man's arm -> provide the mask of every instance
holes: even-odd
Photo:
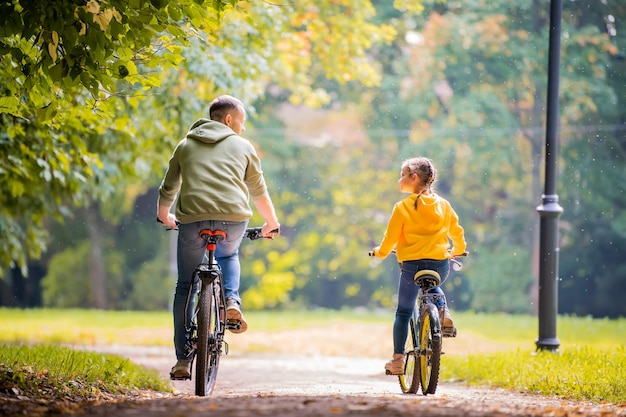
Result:
[[[158,220],[162,222],[166,226],[174,229],[177,228],[176,220],[177,220],[174,214],[170,212],[170,206],[162,205],[159,202],[158,207],[157,216]]]
[[[275,237],[279,235],[279,232],[269,233],[277,229],[279,231],[280,228],[272,201],[268,194],[264,194],[264,195],[258,198],[253,200],[255,206],[258,211],[264,219],[265,223],[262,228],[262,232],[264,236],[268,236]]]

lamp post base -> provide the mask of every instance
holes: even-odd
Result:
[[[560,345],[560,343],[559,339],[555,337],[556,338],[543,338],[537,339],[535,343],[537,348],[537,351],[545,351],[558,352],[558,349]]]

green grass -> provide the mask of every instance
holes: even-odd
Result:
[[[92,345],[118,343],[122,340],[129,344],[171,346],[172,315],[168,312],[146,312],[78,310],[32,309],[25,310],[0,308],[0,342],[79,344]],[[339,311],[321,309],[317,310],[277,311],[246,311],[246,319],[256,331],[276,331],[313,325],[323,325],[337,320],[390,324],[393,319],[393,311],[381,311],[347,310]],[[458,327],[464,331],[474,333],[496,342],[505,342],[511,344],[529,342],[533,344],[538,334],[537,317],[497,314],[455,313],[454,317]],[[626,319],[616,320],[559,316],[557,323],[558,337],[563,347],[587,346],[606,347],[626,345]]]
[[[535,352],[534,342],[538,334],[538,321],[536,317],[499,314],[456,313],[455,322],[463,333],[479,335],[483,343],[493,344],[499,349],[494,353],[464,355],[447,355],[443,357],[441,375],[442,380],[462,381],[469,384],[484,385],[571,399],[626,404],[626,319],[613,320],[570,317],[559,317],[557,323],[558,338],[561,344],[558,352]],[[100,363],[105,356],[86,352],[69,353],[63,348],[54,348],[48,345],[96,345],[113,343],[136,345],[172,345],[172,318],[169,312],[110,312],[79,310],[56,310],[38,309],[28,310],[0,309],[0,362],[4,368],[15,362],[16,349],[29,349],[18,345],[47,345],[29,356],[22,352],[21,368],[32,366],[33,372],[44,371],[52,374],[64,364],[68,364],[70,371],[58,371],[58,381],[65,381],[91,370],[74,368],[76,363]],[[285,311],[245,312],[248,323],[257,331],[271,332],[308,326],[318,326],[333,322],[363,322],[392,327],[393,311],[304,311]],[[133,386],[154,389],[151,380],[140,367],[123,372],[139,374],[134,380],[119,380],[114,382],[115,390]],[[110,366],[92,369],[96,373],[88,384],[106,383],[115,377],[117,362],[111,362]],[[48,362],[36,360],[48,357],[53,358]],[[61,350],[58,355],[49,353],[55,349]]]
[[[0,308],[0,342],[69,344],[78,345],[95,345],[125,342],[127,344],[150,345],[162,345],[171,346],[172,316],[170,312],[142,312],[120,311],[79,310],[33,309],[27,310]],[[335,320],[350,320],[389,323],[391,313],[385,312],[385,314],[350,310],[340,312],[320,309],[312,311],[303,310],[283,312],[271,311],[246,311],[246,321],[258,331],[274,331],[328,323]]]
[[[83,345],[98,345],[116,343],[128,340],[130,344],[151,345],[171,345],[171,338],[164,337],[171,329],[172,317],[170,312],[141,312],[85,310],[25,309],[27,310],[0,308],[0,342],[33,344],[37,343]]]
[[[0,392],[10,392],[14,395],[35,398],[43,397],[49,401],[68,400],[75,403],[88,399],[98,399],[103,393],[112,394],[123,394],[134,389],[150,390],[162,392],[172,392],[169,384],[162,379],[157,372],[134,364],[128,360],[115,355],[78,351],[58,346],[45,345],[27,346],[0,344]]]
[[[103,395],[124,393],[134,389],[172,392],[168,381],[163,380],[157,372],[135,364],[120,356],[71,349],[62,345],[94,345],[130,342],[130,344],[156,345],[171,344],[171,336],[167,342],[163,335],[170,331],[171,313],[107,312],[93,310],[69,310],[35,309],[24,310],[0,308],[0,392],[11,392],[16,395],[34,398],[42,397],[53,403],[64,401],[79,403],[87,399],[98,399]]]
[[[626,345],[626,319],[615,320],[605,319],[595,319],[588,317],[582,317],[559,316],[557,320],[557,336],[562,346],[573,347],[577,346],[612,347]],[[538,335],[538,321],[536,317],[516,315],[497,314],[455,313],[454,317],[456,325],[465,331],[469,331],[495,341],[510,342],[514,341],[527,342],[534,342]]]
[[[475,333],[496,343],[507,342],[509,346],[521,345],[533,347],[528,350],[517,348],[494,353],[463,356],[445,356],[442,363],[441,378],[445,380],[455,380],[474,385],[484,385],[569,399],[622,404],[626,402],[626,319],[614,320],[559,316],[557,320],[557,334],[560,344],[557,352],[536,352],[534,343],[538,335],[538,318],[528,316],[514,316],[503,314],[487,314],[456,313],[455,323],[465,331]]]
[[[445,357],[441,372],[441,379],[459,380],[472,385],[485,385],[550,396],[556,396],[569,399],[622,404],[626,402],[626,351],[622,345],[613,349],[603,349],[591,347],[578,347],[559,352],[539,352],[531,354],[523,351],[509,352],[502,352],[486,355],[473,355],[465,357]]]

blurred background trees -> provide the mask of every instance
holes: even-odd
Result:
[[[527,313],[535,312],[538,217],[542,181],[549,5],[533,0],[496,4],[480,0],[403,2],[349,0],[276,4],[260,3],[133,2],[123,3],[30,2],[27,10],[14,0],[2,18],[0,73],[2,92],[0,99],[2,216],[0,222],[3,305],[140,309],[168,309],[176,277],[170,246],[176,234],[154,225],[156,191],[171,152],[194,119],[205,116],[207,103],[222,92],[243,98],[250,112],[246,136],[257,145],[283,229],[281,238],[271,242],[244,242],[242,249],[242,292],[246,308],[393,306],[398,270],[394,259],[375,261],[366,252],[380,241],[394,202],[402,198],[396,183],[402,159],[418,155],[430,156],[439,170],[438,191],[453,203],[465,228],[471,254],[463,270],[451,275],[444,289],[454,309]],[[626,247],[624,156],[626,152],[626,74],[624,30],[626,7],[615,1],[588,1],[564,2],[561,83],[561,149],[558,193],[562,202],[559,313],[616,317],[626,313],[619,296],[626,288],[626,269],[618,256]],[[75,24],[58,26],[60,15]],[[43,5],[53,11],[32,13]]]

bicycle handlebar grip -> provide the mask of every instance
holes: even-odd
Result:
[[[272,239],[272,237],[270,236],[263,236],[261,227],[256,227],[254,228],[248,228],[246,231],[245,237],[249,238],[251,240],[256,240],[262,238]],[[280,232],[279,228],[270,231],[270,233],[280,233]]]
[[[249,228],[251,229],[247,229],[246,232],[245,237],[246,237],[251,240],[255,240],[261,237],[261,228]]]

